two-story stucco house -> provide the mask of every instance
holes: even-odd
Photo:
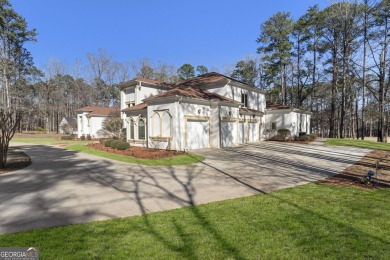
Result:
[[[265,98],[263,91],[236,80],[217,73],[211,72],[175,85],[139,78],[121,84],[121,109],[127,132],[127,138],[130,143],[151,147],[184,150],[206,148],[215,148],[235,146],[244,143],[257,142],[262,140],[264,124]]]
[[[106,107],[92,106],[87,106],[76,110],[77,116],[77,124],[78,138],[90,136],[92,138],[99,138],[98,131],[102,129],[102,125],[104,120],[109,116],[113,114],[119,114],[119,108]]]

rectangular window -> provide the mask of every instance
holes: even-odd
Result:
[[[132,139],[133,141],[134,137],[134,122],[132,119],[130,122],[130,139]]]
[[[243,103],[243,107],[248,107],[248,94],[246,94],[242,93],[241,96],[241,103]]]
[[[273,129],[271,130],[276,130],[276,122],[272,122],[271,128]]]
[[[145,140],[145,122],[143,120],[139,120],[138,127],[138,139],[141,140]]]

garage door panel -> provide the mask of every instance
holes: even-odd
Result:
[[[237,130],[237,126],[236,122],[221,122],[221,131],[222,147],[228,147],[235,146],[236,144]]]
[[[202,121],[188,120],[187,123],[187,145],[188,149],[195,149],[208,148],[209,146],[209,125],[208,121]]]
[[[258,141],[258,135],[259,131],[258,130],[258,124],[256,123],[249,123],[249,142],[254,142]]]
[[[239,126],[240,140],[239,138],[240,143],[245,143],[245,124],[244,122],[241,122],[240,121]]]

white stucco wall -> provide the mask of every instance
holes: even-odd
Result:
[[[157,142],[163,142],[161,141],[151,141],[150,138],[159,137],[167,138],[171,138],[170,143],[170,148],[177,151],[178,146],[177,138],[179,129],[177,117],[177,109],[176,102],[166,104],[158,104],[148,105],[147,112],[148,110],[148,137],[149,147],[154,148],[153,145],[157,145]],[[158,143],[158,145],[164,146],[164,150],[167,146],[168,142]]]
[[[143,102],[142,100],[158,94],[165,91],[165,90],[157,88],[159,87],[153,88],[151,87],[141,86],[141,88],[136,88],[135,94],[136,92],[136,99],[135,97],[136,104],[139,104]]]
[[[274,134],[276,134],[278,130],[283,128],[291,130],[292,136],[294,131],[293,126],[293,118],[290,111],[288,112],[283,112],[275,111],[273,112],[268,112],[265,116],[264,135],[268,135],[264,138],[268,138]],[[276,129],[272,131],[272,123],[276,123]]]
[[[295,134],[298,135],[300,131],[301,132],[306,132],[306,134],[310,134],[310,116],[309,114],[294,112],[292,112],[293,123],[294,121],[296,125],[296,127],[297,125]]]
[[[97,134],[97,133],[101,128],[102,130],[102,124],[104,120],[106,117],[101,116],[97,117],[98,116],[87,117],[88,113],[84,112],[82,113],[78,113],[77,116],[78,136],[78,138],[89,135],[93,138],[97,138],[102,137]]]
[[[207,88],[206,90],[226,97],[234,100],[238,102],[241,102],[241,94],[243,93],[248,95],[248,108],[258,110],[264,112],[265,108],[265,96],[264,94],[253,91],[248,90],[235,86],[227,84],[228,85],[217,85],[210,88]]]
[[[305,132],[310,135],[310,115],[305,113],[294,112],[290,111],[290,112],[285,111],[285,112],[274,111],[272,112],[268,112],[265,116],[265,129],[271,129],[273,121],[276,123],[276,130],[283,128],[289,129],[293,137],[299,136],[299,132]]]

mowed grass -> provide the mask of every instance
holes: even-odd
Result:
[[[353,146],[365,148],[381,150],[390,150],[390,144],[388,143],[382,143],[365,140],[347,139],[327,138],[325,144],[329,145],[338,146]]]
[[[83,144],[72,144],[68,146],[67,145],[67,149],[75,151],[82,152],[103,157],[106,158],[123,162],[136,164],[140,164],[148,166],[166,166],[181,165],[185,165],[200,162],[206,159],[202,156],[193,154],[186,154],[175,156],[165,158],[155,159],[141,159],[122,155],[114,154],[98,150],[93,149]]]
[[[30,143],[34,144],[49,145],[63,145],[67,149],[78,152],[83,152],[89,154],[98,156],[110,159],[128,163],[139,164],[149,166],[167,166],[182,165],[186,165],[203,161],[205,158],[202,156],[194,154],[185,154],[177,156],[170,157],[158,159],[140,159],[132,157],[122,155],[114,154],[102,151],[96,150],[86,146],[86,144],[91,143],[88,141],[82,141],[62,140],[55,138],[42,137],[38,137],[24,138],[19,137],[11,139],[13,142]]]
[[[57,138],[49,137],[15,137],[10,141],[12,142],[29,143],[33,144],[48,145],[61,145],[80,144],[86,144],[89,142],[87,141],[80,141],[66,140],[62,140]]]
[[[350,187],[338,187],[319,184],[309,184],[275,192],[270,194],[260,195],[161,212],[146,215],[99,222],[44,229],[14,234],[0,235],[1,247],[34,246],[40,249],[41,259],[132,259],[137,258],[180,259],[184,258],[197,259],[369,259],[390,259],[390,216],[389,189],[377,190],[366,190]]]

